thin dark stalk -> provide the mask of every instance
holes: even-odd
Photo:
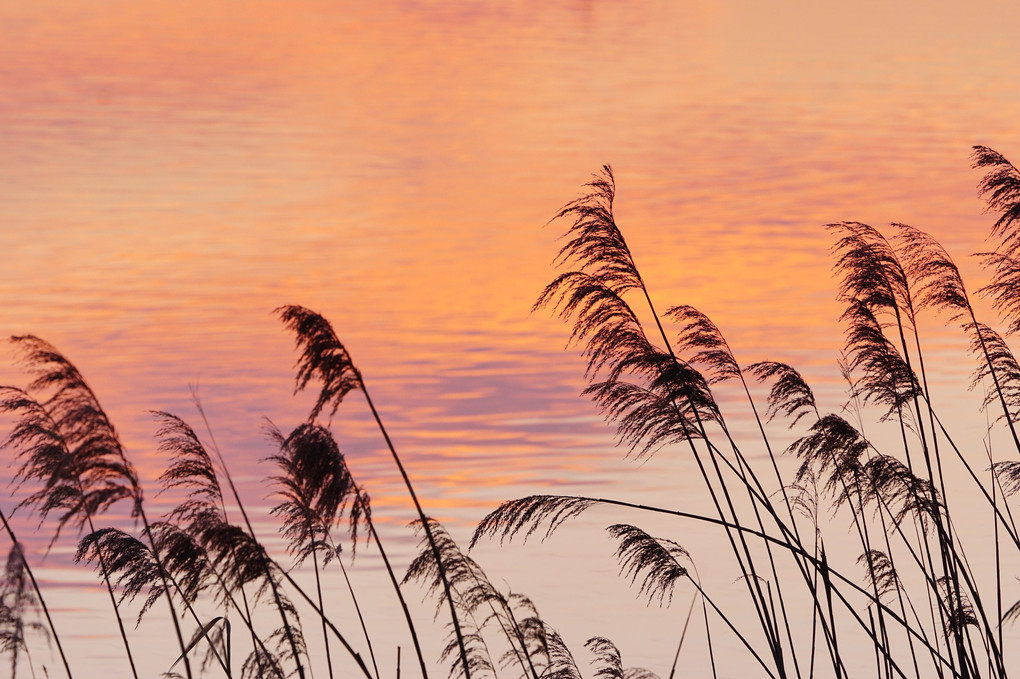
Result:
[[[815,569],[825,568],[825,572],[884,610],[891,619],[908,631],[910,635],[932,653],[934,658],[950,667],[950,662],[943,657],[931,643],[893,610],[881,601],[875,599],[871,592],[857,584],[854,580],[829,567],[824,558],[815,557],[801,547],[792,544],[788,538],[782,539],[745,526],[708,516],[682,511],[605,498],[570,496],[556,496],[557,498],[582,501],[593,504],[601,504],[634,509],[673,516],[730,528],[736,532],[744,533],[782,547],[797,554]],[[833,593],[842,601],[864,630],[868,625],[857,615],[848,599],[836,587],[832,587]],[[496,532],[498,528],[488,525],[484,520],[475,536],[476,541],[486,531]],[[508,535],[512,532],[507,528]]]
[[[324,611],[324,607],[320,577],[317,551],[313,550],[312,554],[316,588],[316,593],[320,609]],[[322,623],[322,629],[324,642],[328,673],[331,679],[333,678],[333,671],[328,634],[324,616],[323,616]],[[376,671],[376,679],[378,679],[378,671]],[[346,579],[346,571],[344,574]],[[360,611],[358,611],[359,615],[360,618]]]
[[[460,652],[460,656],[466,679],[471,679],[468,657],[463,634],[455,607],[450,585],[442,559],[428,520],[419,501],[409,478],[377,411],[359,372],[356,372],[357,379],[373,417],[395,462],[418,514],[420,521],[433,553],[449,607]]]
[[[143,507],[140,489],[136,489],[137,494],[135,498],[136,510],[143,523],[143,528],[151,549],[163,586],[175,632],[182,653],[186,676],[191,679],[192,675],[190,663],[177,616],[167,578],[168,574],[164,566],[154,539]],[[217,652],[217,659],[223,663]],[[197,615],[192,612],[198,621]],[[229,668],[226,669],[229,677]],[[186,600],[182,593],[182,599]],[[188,605],[189,611],[192,606]]]
[[[771,679],[776,679],[776,676],[765,662],[730,620],[714,602],[707,595],[699,584],[694,578],[687,574],[686,576],[699,593],[704,601],[708,603],[739,640],[748,650],[768,675]]]
[[[285,612],[276,581],[271,571],[267,555],[261,561],[267,583],[269,584],[275,605],[280,615],[288,642],[290,646],[300,679],[305,679],[305,674],[293,630]],[[227,481],[249,534],[253,540],[258,541],[254,530],[229,471],[217,444],[210,425],[200,401],[195,397],[195,404],[212,442],[213,449],[220,463],[222,473]],[[317,609],[318,614],[325,620],[325,616],[321,609]],[[289,575],[281,569],[280,570],[290,580]]]
[[[352,602],[366,641],[370,659],[377,679],[379,679],[379,673],[373,648],[361,608],[346,569],[343,564],[338,553],[337,562],[340,568],[346,585],[351,596]],[[321,590],[319,594],[320,605],[321,607]],[[323,629],[325,635],[325,626]]]
[[[280,568],[278,568],[282,576],[291,586],[325,623],[328,628],[356,662],[361,672],[365,675],[366,679],[374,679],[374,678],[358,652],[353,648],[342,634],[326,616],[321,608],[317,606],[310,596],[301,588],[287,571]]]
[[[999,523],[995,520],[994,511],[997,507],[996,500],[997,496],[996,489],[998,484],[994,470],[990,436],[986,444],[986,450],[989,461],[989,472],[991,476],[993,507],[993,536],[995,555],[996,607],[996,613],[999,647],[1004,649],[1002,624],[1003,616],[1003,600],[1001,570],[1001,550],[999,544]]]
[[[47,622],[47,624],[52,634],[64,667],[69,679],[71,679],[72,675],[68,662],[47,605],[33,573],[26,559],[23,564],[23,566],[29,578],[36,596]],[[19,544],[15,534],[2,510],[0,510],[0,519],[7,534],[13,544]]]
[[[671,668],[669,679],[674,679],[680,653],[693,612],[698,596],[693,597],[682,628],[674,659]]]
[[[731,545],[743,574],[743,579],[748,588],[763,630],[780,672],[781,676],[785,677],[781,655],[776,654],[777,642],[772,633],[773,627],[765,605],[765,598],[760,586],[748,545],[744,540],[742,533],[738,532],[737,536],[740,541],[744,556],[747,560],[746,569],[731,535],[730,538]],[[721,487],[721,491],[734,522],[738,522],[735,508],[721,473],[713,446],[709,445],[709,439],[697,407],[688,397],[697,426],[706,444],[712,464]],[[644,282],[639,279],[638,284],[657,327],[662,340],[670,356],[674,362],[678,361]],[[697,461],[705,482],[711,492],[721,518],[725,516],[718,504],[712,485],[696,450],[693,440],[688,436],[688,441]],[[637,268],[621,234],[620,238],[634,271],[637,272]],[[678,407],[673,403],[679,421],[683,419]]]
[[[297,344],[305,347],[305,355],[299,362],[297,389],[302,389],[313,376],[321,376],[323,380],[323,389],[312,412],[313,418],[326,404],[332,402],[334,414],[345,394],[356,389],[362,391],[377,426],[395,462],[414,505],[437,564],[439,574],[442,581],[454,629],[462,667],[466,679],[471,679],[471,672],[465,640],[458,617],[445,567],[442,563],[437,545],[430,526],[404,467],[366,387],[360,371],[355,367],[346,349],[336,337],[332,328],[324,318],[302,307],[286,306],[276,310],[287,326],[295,330],[298,335]]]
[[[388,558],[373,524],[370,521],[369,526],[370,535],[375,542],[394,590],[397,596],[411,635],[415,650],[421,669],[423,679],[428,679],[428,673],[418,637],[406,602],[404,598],[395,574],[391,566]]]
[[[124,626],[120,614],[119,609],[109,577],[109,571],[107,566],[105,557],[99,552],[99,559],[102,576],[112,605],[114,610],[120,634],[124,644],[129,664],[131,668],[134,679],[138,679],[137,673]],[[91,533],[96,532],[92,519],[91,513],[87,513],[87,522]]]

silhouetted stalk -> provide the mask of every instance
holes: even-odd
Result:
[[[109,577],[109,573],[105,559],[101,555],[100,565],[104,583],[117,621],[119,633],[123,642],[128,662],[134,679],[138,679],[133,657],[121,616],[118,604]],[[35,400],[31,398],[31,406],[39,409],[37,414],[45,418],[48,426],[48,435],[54,439],[59,446],[64,459],[71,457],[70,449],[67,441],[49,411]],[[76,471],[64,480],[72,482],[72,489],[79,501],[79,505],[84,514],[90,532],[95,532],[92,515],[80,477]],[[53,472],[53,476],[62,473],[67,473],[67,467],[75,469],[74,463],[69,461],[63,461],[60,470]],[[21,392],[26,398],[30,398],[25,392]]]
[[[275,309],[286,325],[298,332],[297,344],[305,347],[305,356],[299,361],[298,390],[302,389],[313,376],[321,376],[323,380],[323,390],[312,412],[312,418],[329,402],[333,401],[333,413],[337,409],[344,395],[355,389],[362,391],[374,419],[395,462],[414,505],[437,563],[438,571],[443,584],[453,624],[461,662],[466,679],[471,679],[470,665],[463,634],[457,614],[445,568],[442,563],[437,545],[426,517],[408,476],[366,387],[360,371],[355,367],[346,348],[340,343],[328,322],[318,314],[297,306],[286,306]]]
[[[785,543],[779,542],[789,549],[790,553],[795,557],[802,553],[806,554],[799,540],[778,516],[760,484],[752,475],[752,479],[756,481],[756,487],[752,487],[740,468],[736,467],[724,456],[719,453],[718,457],[742,482],[750,497],[754,507],[760,505],[768,511],[786,539]],[[835,651],[831,635],[835,633],[823,617],[821,623],[830,651],[831,658],[838,676],[841,670],[837,666],[842,664],[842,660]],[[816,590],[811,585],[811,577],[806,565],[798,557],[794,560],[811,592],[815,608],[821,613],[821,602],[817,599]],[[738,462],[746,469],[747,463],[737,451]],[[718,450],[708,441],[707,445],[710,450]],[[734,524],[740,524],[735,519]],[[764,534],[763,527],[760,534]]]
[[[317,554],[317,551],[313,549],[312,554],[317,598],[320,609],[324,611],[324,607]],[[328,631],[325,622],[325,618],[323,615],[322,622],[322,629],[328,673],[331,679],[333,678],[333,671],[332,662],[329,645]],[[378,672],[376,669],[376,679],[378,679]],[[344,574],[346,580],[346,571]],[[358,612],[360,618],[360,609]]]
[[[283,577],[291,586],[325,623],[328,628],[356,662],[359,668],[367,679],[375,679],[365,664],[359,653],[353,648],[342,634],[335,626],[325,615],[323,611],[301,587],[296,582],[288,572],[278,567],[278,569]]]
[[[404,598],[395,574],[391,566],[388,558],[373,524],[369,521],[369,527],[370,535],[374,540],[378,549],[391,583],[397,596],[411,635],[415,650],[421,669],[423,679],[428,679],[428,673],[419,641],[408,607]]]
[[[996,489],[998,483],[993,464],[990,436],[985,446],[989,462],[990,484],[992,488],[993,512],[993,535],[995,558],[996,613],[999,647],[1004,649],[1002,624],[1003,618],[1003,602],[1001,572],[1001,552],[999,544],[999,525],[994,515],[997,505],[996,500],[997,496]]]
[[[508,601],[503,601],[503,608],[510,621],[511,626],[517,637],[522,653],[527,664],[525,675],[529,669],[534,679],[541,679],[541,674],[535,666],[530,653],[527,647],[527,641],[521,626],[514,613],[512,605]]]
[[[124,644],[128,660],[134,679],[138,679],[138,677],[133,658],[127,638],[125,629],[120,614],[118,606],[109,577],[109,573],[105,558],[100,552],[99,557],[101,572],[111,603],[113,606],[120,634]],[[90,532],[96,532],[90,512],[86,517]]]
[[[704,601],[708,603],[720,618],[730,629],[739,640],[772,679],[776,679],[776,675],[771,670],[765,662],[744,636],[735,626],[716,604],[709,598],[697,581],[687,573],[686,577],[698,591]]]
[[[874,648],[876,671],[875,677],[878,679],[882,679],[884,663],[880,654],[879,648],[876,644]],[[870,633],[874,635],[876,632],[875,619],[870,606],[869,605],[868,610],[869,627]],[[885,677],[889,676],[887,671]]]
[[[137,515],[142,519],[144,532],[148,540],[163,585],[163,589],[170,611],[170,615],[183,658],[186,675],[189,679],[192,677],[190,663],[171,594],[171,590],[167,578],[167,572],[164,567],[147,519],[143,506],[140,488],[134,487],[136,494],[134,499]],[[187,601],[182,592],[182,600]],[[223,664],[217,653],[217,659]],[[192,612],[198,622],[198,617]],[[191,606],[187,604],[190,611]],[[227,673],[229,677],[229,667]]]
[[[905,595],[902,587],[897,584],[894,588],[900,609],[900,613],[903,619],[907,619],[906,603],[909,603],[915,618],[918,622],[921,634],[928,638],[914,608],[912,603]],[[887,555],[891,566],[895,568],[892,546],[889,537],[889,531],[886,521],[886,512],[879,511],[878,515],[881,523],[882,533]],[[906,635],[907,642],[915,672],[916,679],[921,679],[918,661],[913,641],[910,635]],[[936,661],[935,668],[938,675],[942,677],[942,669]],[[859,494],[860,511],[863,516],[864,507],[862,498]],[[871,555],[869,550],[869,562],[871,559]],[[874,565],[869,563],[869,569]],[[867,523],[863,523],[866,530]],[[855,476],[858,474],[855,469]],[[876,598],[878,593],[876,590]]]
[[[854,488],[857,494],[858,507],[854,509],[850,494],[842,475],[838,475],[845,495],[851,506],[855,522],[866,546],[869,564],[869,573],[873,572],[873,563],[867,522],[860,519],[864,517],[865,501],[862,490],[860,468],[854,466]],[[876,490],[876,499],[880,506],[878,515],[881,525],[881,533],[890,565],[895,571],[894,552],[889,536],[890,530],[886,522],[886,515],[893,519],[892,510],[888,506],[881,494]],[[843,366],[843,375],[850,385],[851,401],[854,406],[858,421],[863,421],[860,394],[856,388],[847,368]],[[897,530],[905,545],[924,575],[927,583],[933,581],[926,570],[922,560],[917,557],[898,524],[894,521]],[[917,679],[920,679],[920,671],[916,652],[911,635],[905,634],[908,644]],[[896,585],[895,589],[902,619],[907,619],[903,588]],[[905,602],[909,604],[921,634],[927,639],[927,635],[912,602],[907,598]],[[938,629],[935,621],[930,588],[925,588],[932,617],[933,628]],[[943,669],[933,657],[933,664],[938,675],[942,679]],[[864,436],[863,426],[860,426],[860,435],[865,442],[869,441]],[[914,527],[919,543],[921,539],[915,520]],[[836,462],[834,452],[830,457],[835,468]],[[935,642],[938,647],[940,636],[936,635]],[[869,449],[874,447],[868,442]]]
[[[944,425],[936,413],[935,420],[953,450],[962,463],[970,476],[975,482],[989,504],[993,509],[995,515],[1001,523],[1015,546],[1020,550],[1020,535],[1019,537],[1011,519],[1008,523],[1006,518],[997,507],[995,503],[969,464],[967,464],[962,453],[949,435]]]
[[[783,544],[795,556],[801,553],[805,553],[802,547],[798,547],[799,543],[784,523],[775,512],[772,504],[768,501],[764,491],[758,483],[756,488],[752,487],[747,479],[742,473],[739,468],[735,467],[725,456],[721,455],[712,443],[706,440],[706,446],[713,455],[713,461],[719,459],[742,481],[752,500],[752,503],[759,503],[769,512],[784,535],[786,539],[785,543],[777,540],[777,544]],[[795,558],[795,560],[806,582],[810,584],[810,576],[805,565]],[[701,464],[700,458],[695,449],[695,458],[698,462],[704,478],[711,492],[712,488],[707,479],[707,474]],[[832,649],[830,634],[832,633],[827,623],[823,618],[822,625],[831,649]],[[833,663],[837,665],[841,664],[842,662],[838,655],[833,651],[832,656]],[[739,555],[736,551],[736,544],[731,540],[731,545],[737,554],[738,562],[742,564]],[[816,607],[820,607],[821,604],[816,597],[814,602]],[[725,519],[721,518],[722,524],[725,528],[728,524]],[[746,580],[750,575],[745,570],[743,576]],[[759,617],[764,627],[768,623],[764,622],[764,618]],[[692,449],[694,451],[693,441],[689,439]],[[717,505],[717,509],[723,518],[721,509]],[[734,520],[733,525],[739,525],[739,521]],[[716,464],[717,475],[721,478]],[[744,461],[742,466],[746,467],[746,461]],[[757,578],[755,575],[754,580],[757,585]],[[738,460],[742,459],[738,452]],[[762,530],[759,534],[764,534],[764,528]],[[725,482],[722,483],[725,491]],[[742,535],[739,530],[737,534]],[[772,628],[769,625],[766,629]]]
[[[671,669],[668,679],[674,679],[679,658],[680,653],[685,639],[687,630],[689,625],[698,596],[696,594],[692,599],[680,636]]]
[[[166,577],[169,577],[170,582],[178,593],[187,610],[199,629],[203,629],[205,625],[200,618],[183,590],[177,581],[171,574],[164,575],[164,587],[167,587],[166,582]],[[221,656],[213,640],[208,637],[208,630],[203,634],[215,658],[228,678],[232,677],[232,673],[229,661],[229,655],[226,660]],[[187,661],[188,648],[182,652],[181,660]]]
[[[275,605],[280,615],[288,642],[290,646],[300,679],[305,679],[304,667],[301,662],[299,652],[290,622],[287,618],[276,581],[271,571],[267,554],[261,561],[267,583],[269,584]],[[219,460],[222,472],[230,488],[251,539],[257,542],[257,538],[241,499],[217,444],[210,425],[200,401],[196,397],[195,404],[205,425],[213,445],[213,450]],[[325,620],[325,616],[321,609],[316,609],[318,614]],[[281,568],[281,572],[290,581],[290,576]],[[354,650],[347,646],[350,651]]]
[[[415,507],[436,561],[438,572],[442,581],[451,616],[453,623],[465,675],[465,679],[471,679],[469,663],[463,635],[455,607],[450,585],[440,553],[430,526],[408,476],[376,409],[362,378],[360,372],[356,371],[356,377],[374,419],[395,462]]]
[[[366,643],[375,674],[377,679],[380,677],[372,644],[362,612],[352,584],[348,575],[347,571],[339,557],[338,551],[337,562],[341,570],[346,585],[350,594]],[[320,605],[324,609],[322,605],[321,589],[320,587],[318,594]],[[325,636],[326,628],[323,624],[323,631]],[[334,551],[337,551],[334,546]]]
[[[261,650],[267,657],[273,657],[269,650],[258,636],[253,626],[249,604],[243,586],[238,587],[244,607],[239,606],[230,588],[225,581],[221,573],[210,562],[209,569],[215,579],[226,602],[230,604],[240,617],[249,631],[254,651],[258,660],[260,673],[264,671],[262,656],[257,653]]]
[[[779,484],[785,507],[790,520],[790,527],[797,542],[801,544],[801,540],[787,492],[777,462],[762,421],[741,369],[737,373],[744,392],[747,398],[766,449],[767,454]],[[801,673],[795,649],[784,598],[781,591],[781,581],[777,573],[770,545],[766,544],[770,565],[776,585],[785,630],[790,647],[790,656],[793,661],[795,672],[799,678]],[[758,513],[756,505],[752,502],[759,526],[764,530],[764,526]],[[733,356],[727,344],[727,351]],[[748,472],[753,475],[749,467]]]
[[[742,533],[737,532],[747,564],[746,569],[731,535],[730,541],[743,575],[764,632],[781,677],[785,676],[781,654],[777,654],[778,641],[772,633],[773,628],[759,583],[752,556]],[[736,511],[716,459],[716,451],[709,441],[708,435],[696,405],[688,394],[688,401],[695,419],[696,424],[709,452],[709,458],[719,481],[722,494],[734,522],[739,524]],[[659,331],[662,340],[673,362],[679,362],[669,341],[644,282],[637,273],[638,269],[621,233],[619,237],[637,277],[637,282]],[[704,479],[711,492],[712,485],[698,454],[692,438],[688,435],[687,439]],[[718,504],[713,490],[712,494],[721,518],[725,516]],[[677,418],[682,421],[683,417],[678,407],[673,403]]]
[[[872,310],[874,306],[892,314],[907,375],[910,380],[916,380],[906,339],[901,303],[905,305],[905,312],[913,328],[920,358],[921,354],[910,288],[906,274],[885,237],[867,225],[856,223],[843,223],[829,228],[841,228],[850,233],[835,246],[844,253],[837,266],[847,274],[841,293],[843,297]],[[936,502],[931,513],[936,526],[942,572],[952,581],[957,608],[962,609],[959,577],[950,554],[956,549],[943,525],[942,513]],[[927,392],[914,387],[914,383],[907,383],[908,394],[914,405],[915,420],[922,449],[927,476],[932,489],[945,487],[936,480],[925,430],[918,391],[925,397]],[[901,402],[897,400],[895,405],[909,471],[913,474]],[[953,634],[958,653],[962,657],[967,654],[961,634],[954,627]],[[895,375],[891,375],[893,391],[898,393]],[[859,303],[856,299],[857,294],[871,295]],[[925,550],[929,549],[928,542],[924,541]],[[943,491],[943,503],[948,502]],[[929,415],[933,417],[929,403]]]
[[[72,674],[59,637],[44,598],[28,562],[24,559],[23,568],[28,576],[37,599],[42,610],[57,647],[57,649],[69,679],[71,679]],[[0,519],[7,534],[11,541],[15,545],[20,544],[4,513],[0,509]]]
[[[829,566],[825,556],[816,557],[802,548],[791,544],[789,537],[782,539],[742,525],[713,517],[682,511],[605,498],[573,496],[554,496],[558,498],[581,500],[590,503],[621,507],[674,516],[723,527],[728,527],[736,532],[743,533],[785,548],[798,554],[807,563],[820,572],[824,568],[826,580],[834,578],[883,609],[886,615],[906,630],[917,641],[933,654],[937,660],[947,666],[952,664],[902,617],[850,578]],[[867,624],[856,612],[851,603],[839,589],[830,582],[828,586],[862,628],[867,632]],[[475,540],[487,532],[494,533],[497,529],[492,526],[487,526],[484,519],[475,536]],[[876,639],[876,643],[882,643]]]

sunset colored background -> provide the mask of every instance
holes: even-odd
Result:
[[[570,329],[531,305],[550,278],[563,224],[546,224],[604,163],[612,164],[618,184],[616,215],[657,305],[694,304],[723,328],[740,362],[778,359],[799,367],[829,410],[844,403],[836,362],[841,342],[827,222],[909,223],[935,235],[957,259],[975,289],[986,280],[970,254],[982,250],[993,217],[983,214],[969,148],[980,143],[1020,159],[1020,65],[1014,41],[1020,6],[1003,2],[853,3],[631,0],[314,2],[0,1],[0,9],[0,328],[4,335],[33,333],[55,344],[82,370],[119,430],[156,509],[168,508],[153,482],[167,463],[157,455],[151,410],[169,410],[197,422],[190,389],[197,388],[219,442],[274,547],[282,547],[264,510],[275,502],[266,489],[264,417],[288,431],[306,416],[310,395],[293,396],[294,341],[271,312],[282,304],[302,304],[329,317],[359,366],[427,510],[465,542],[478,520],[503,500],[539,492],[582,493],[688,508],[703,499],[682,452],[666,450],[642,464],[628,461],[591,403],[581,398],[583,359],[565,345]],[[583,640],[599,634],[616,640],[626,662],[667,675],[691,593],[679,590],[673,608],[647,608],[620,577],[604,527],[620,518],[598,509],[543,543],[480,546],[475,555],[494,581],[529,595],[587,668]],[[96,573],[70,563],[75,541],[65,535],[44,558],[50,527],[27,540],[73,662],[88,676],[124,676],[122,648]],[[414,555],[413,511],[359,397],[352,397],[332,422],[339,442],[369,493],[400,571]],[[959,430],[979,441],[985,426],[978,395],[965,392],[971,368],[961,336],[934,318],[926,329],[939,382]],[[401,619],[372,550],[364,549],[351,570],[360,587],[379,596],[368,623],[384,638]],[[155,677],[177,656],[160,606],[136,629],[142,673]],[[714,563],[704,527],[645,522],[690,547],[699,565]],[[741,600],[724,554],[715,577],[721,599]],[[411,662],[410,641],[394,631],[379,660],[391,673],[398,644]],[[693,677],[706,665],[701,640],[693,637],[683,659]],[[0,383],[22,385],[27,380],[4,349]],[[411,585],[416,618],[427,628],[434,610]],[[438,659],[443,617],[428,638],[428,653]],[[38,521],[20,511],[14,523],[27,538]],[[37,660],[55,670],[58,661],[36,644]],[[735,404],[731,420],[745,423],[748,413]]]

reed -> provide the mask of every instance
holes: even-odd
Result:
[[[286,548],[276,555],[249,515],[197,395],[195,401],[204,434],[173,413],[156,412],[158,451],[166,466],[156,485],[177,503],[164,516],[149,520],[141,481],[98,399],[71,361],[39,337],[14,337],[31,382],[0,390],[0,411],[12,418],[5,446],[15,454],[19,504],[53,525],[52,545],[68,530],[79,532],[77,559],[95,566],[110,599],[128,667],[138,677],[122,611],[134,601],[139,622],[158,601],[165,601],[180,653],[167,676],[306,677],[320,648],[327,676],[400,677],[408,668],[386,668],[379,650],[411,638],[422,679],[436,660],[455,678],[570,679],[655,679],[654,671],[626,666],[621,649],[607,637],[592,637],[583,649],[590,662],[580,662],[528,597],[494,583],[469,551],[480,541],[545,540],[582,514],[605,512],[620,574],[646,603],[668,606],[681,591],[687,616],[661,661],[671,679],[682,672],[681,650],[698,640],[689,623],[699,608],[712,677],[739,673],[780,679],[851,676],[864,656],[874,677],[1005,678],[1016,657],[1003,632],[1020,617],[1020,603],[1009,595],[1020,537],[1013,514],[1020,487],[1020,367],[1008,337],[1020,329],[1020,171],[998,152],[978,146],[973,156],[989,211],[996,213],[989,252],[978,253],[990,279],[972,295],[950,253],[928,234],[904,223],[881,229],[851,220],[829,225],[845,343],[838,363],[847,383],[846,400],[828,412],[798,370],[777,360],[742,364],[720,328],[704,313],[686,303],[660,309],[614,214],[615,176],[606,165],[551,221],[565,227],[555,276],[534,305],[562,317],[586,364],[584,393],[615,427],[618,442],[630,457],[683,455],[706,489],[707,506],[657,506],[595,496],[535,495],[506,501],[480,521],[466,550],[429,516],[361,372],[327,319],[301,306],[275,310],[298,346],[295,391],[317,390],[308,418],[288,432],[266,423],[275,521]],[[357,481],[333,432],[332,417],[352,394],[360,394],[414,506],[420,551],[399,576],[379,539],[367,490]],[[996,460],[988,445],[954,439],[931,387],[931,362],[920,320],[930,314],[958,327],[970,349],[989,433],[1012,441],[1010,457]],[[68,678],[73,669],[25,549],[0,513],[11,546],[0,592],[0,642],[14,676],[46,667],[28,651],[33,634],[54,640]],[[350,574],[359,542],[377,548],[397,600],[367,603]],[[447,636],[439,659],[426,659],[406,593],[411,586],[425,589],[435,602],[434,622]],[[694,566],[708,559],[713,571],[730,570],[743,598],[738,610]],[[724,551],[702,556],[682,543],[685,525],[716,530]],[[994,534],[991,545],[961,533],[961,508],[982,510]],[[738,431],[722,393],[730,388],[747,404],[751,431]],[[325,592],[330,578],[338,578],[355,613],[340,619]],[[367,608],[388,605],[406,629],[373,629]],[[973,298],[985,298],[1005,322],[1005,335],[981,318]],[[651,515],[675,521],[675,533],[654,536],[638,523]],[[115,525],[107,509],[126,499],[131,525]],[[747,655],[737,660],[716,653],[722,637]],[[792,443],[777,445],[779,423],[794,433]],[[993,563],[991,581],[977,565]],[[881,427],[895,436],[868,436]]]

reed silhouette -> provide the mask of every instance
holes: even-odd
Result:
[[[11,338],[31,379],[26,387],[0,387],[0,412],[11,418],[4,447],[14,455],[18,505],[52,527],[51,547],[68,532],[78,532],[76,559],[94,566],[108,594],[130,672],[138,677],[123,608],[133,603],[139,621],[164,600],[179,651],[165,676],[309,677],[319,651],[328,676],[401,677],[407,667],[385,668],[380,650],[410,638],[422,679],[437,661],[451,678],[656,679],[654,671],[626,666],[619,646],[601,635],[586,642],[582,663],[527,596],[495,584],[469,551],[481,541],[545,540],[583,514],[607,510],[615,519],[606,527],[621,575],[649,605],[685,604],[687,618],[662,658],[670,679],[686,671],[680,654],[702,634],[712,676],[849,677],[866,653],[874,677],[1005,678],[1015,657],[1003,631],[1020,617],[1009,567],[1020,548],[1013,512],[1020,487],[1020,367],[1008,339],[1020,327],[1020,172],[1001,153],[974,146],[973,166],[985,173],[979,187],[992,214],[991,249],[978,255],[990,281],[974,292],[1003,317],[1005,334],[981,319],[953,257],[933,237],[912,226],[895,223],[881,229],[852,220],[829,224],[845,343],[838,364],[847,384],[846,401],[827,412],[799,371],[780,361],[741,364],[721,329],[703,312],[684,303],[660,310],[614,215],[615,177],[607,165],[550,221],[565,228],[555,276],[533,305],[562,317],[586,364],[584,394],[612,424],[626,456],[680,455],[695,467],[709,502],[705,507],[648,505],[606,497],[535,495],[506,501],[482,519],[465,549],[428,513],[360,370],[326,318],[302,306],[283,306],[275,311],[297,342],[295,391],[316,391],[307,419],[288,432],[267,421],[262,428],[273,450],[263,461],[273,490],[275,535],[259,535],[196,393],[202,434],[175,413],[155,412],[157,451],[165,466],[156,487],[174,501],[165,516],[149,520],[142,483],[98,399],[74,365],[53,346],[32,335]],[[413,504],[420,551],[398,576],[373,522],[371,502],[335,437],[333,417],[352,396],[360,394]],[[1013,442],[1008,458],[974,455],[983,442],[955,440],[932,392],[921,318],[934,314],[963,332],[974,362],[972,383],[988,416],[986,440],[994,433]],[[10,546],[0,589],[0,642],[13,676],[49,669],[30,650],[32,637],[53,641],[68,678],[75,664],[65,653],[44,594],[31,569],[33,558],[0,512]],[[368,603],[349,575],[359,546],[378,552],[395,599]],[[447,638],[438,658],[427,658],[405,591],[423,588],[435,602],[433,623]],[[743,600],[737,610],[696,569],[708,558],[713,571],[730,570]],[[723,550],[705,556],[682,544],[685,524],[716,530]],[[984,544],[959,528],[960,509],[983,512],[994,538]],[[718,394],[734,388],[750,413],[751,431],[738,431]],[[368,609],[388,604],[405,629],[372,630]],[[622,514],[673,520],[677,532],[657,537]],[[337,577],[355,614],[341,618],[323,590]],[[128,523],[117,525],[110,508],[128,502]],[[723,638],[746,657],[724,657],[716,651]],[[895,435],[870,438],[876,424]]]

